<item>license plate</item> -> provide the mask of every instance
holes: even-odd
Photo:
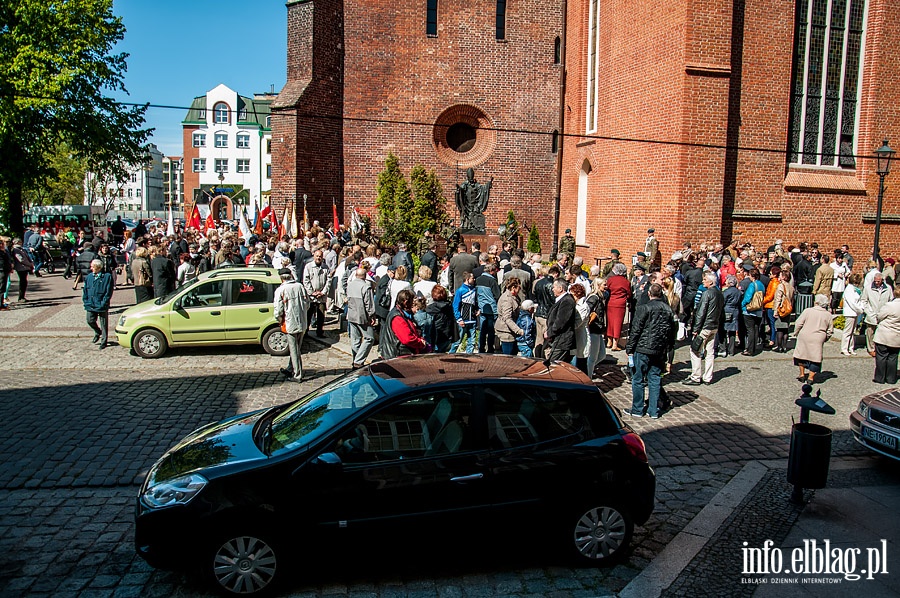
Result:
[[[862,425],[861,428],[861,435],[864,437],[877,443],[888,447],[894,450],[897,448],[897,438],[873,428]]]

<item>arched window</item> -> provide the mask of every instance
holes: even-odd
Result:
[[[551,143],[551,150],[553,154],[557,154],[559,147],[559,130],[554,130],[552,134]]]
[[[562,49],[561,41],[561,37],[557,36],[554,43],[554,64],[560,64],[561,58],[561,47]]]
[[[497,0],[496,9],[496,40],[504,40],[506,37],[506,0]]]
[[[438,4],[437,0],[427,0],[426,21],[426,35],[437,37],[437,27],[438,21],[437,4]]]
[[[576,234],[575,236],[576,244],[585,244],[586,234],[588,188],[589,175],[592,170],[589,160],[585,159],[583,163],[579,174],[578,187],[576,221]]]
[[[218,102],[214,107],[214,120],[215,124],[229,124],[229,109],[227,105],[223,102]]]

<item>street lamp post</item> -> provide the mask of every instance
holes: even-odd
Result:
[[[875,221],[874,243],[873,250],[873,259],[880,264],[880,233],[885,177],[889,174],[891,161],[895,152],[889,147],[887,139],[884,139],[882,147],[874,151],[877,158],[877,169],[876,171],[880,178]]]

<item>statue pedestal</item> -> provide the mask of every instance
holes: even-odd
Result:
[[[490,234],[486,232],[465,231],[461,231],[462,242],[466,244],[470,253],[472,250],[472,244],[476,242],[480,243],[481,251],[486,252],[490,245],[497,245],[498,249],[498,254],[501,247],[502,241],[498,234]]]

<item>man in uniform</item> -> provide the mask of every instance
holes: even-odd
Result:
[[[643,252],[645,254],[649,265],[660,266],[661,264],[661,255],[658,250],[659,246],[658,240],[654,237],[655,229],[651,227],[648,231],[648,236],[645,242],[645,246]]]
[[[571,229],[567,228],[565,231],[565,235],[559,242],[559,253],[564,253],[568,255],[568,264],[571,264],[574,259],[576,250],[576,245],[574,237],[571,234]]]
[[[612,270],[615,265],[621,263],[620,258],[620,254],[619,250],[615,249],[610,249],[611,258],[603,268],[601,275],[602,278],[607,278],[610,274]]]

